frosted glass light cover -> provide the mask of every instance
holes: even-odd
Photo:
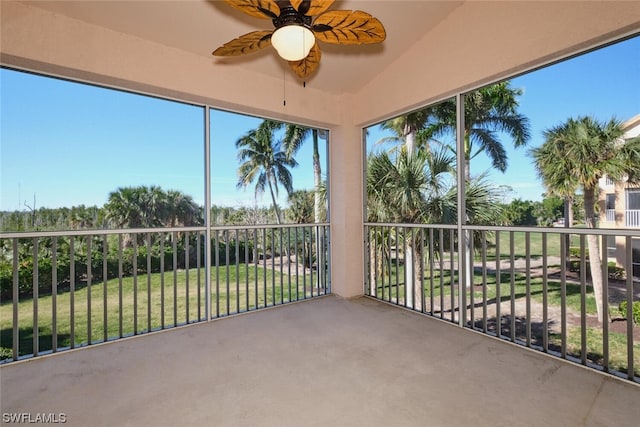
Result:
[[[271,37],[271,42],[274,47],[282,58],[289,61],[298,61],[307,57],[315,42],[315,38],[311,30],[305,27],[297,25],[287,25],[276,30]]]

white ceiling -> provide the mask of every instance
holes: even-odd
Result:
[[[280,78],[295,79],[286,62],[280,59],[272,47],[241,57],[229,58],[212,57],[211,52],[217,47],[238,36],[257,29],[273,29],[272,21],[255,18],[238,11],[221,1],[201,0],[158,0],[114,1],[93,0],[73,1],[48,1],[37,0],[23,2],[56,13],[206,57],[220,67],[241,67]],[[307,84],[324,91],[335,93],[356,92],[377,74],[402,54],[407,48],[426,34],[463,2],[459,1],[393,1],[337,0],[330,9],[363,10],[378,18],[386,28],[387,38],[382,44],[374,45],[348,46],[321,44],[322,58],[317,72],[307,80]]]

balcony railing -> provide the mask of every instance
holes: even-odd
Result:
[[[640,210],[626,210],[625,213],[625,223],[626,227],[640,227]]]
[[[615,222],[616,220],[615,209],[606,209],[606,221],[611,222]]]
[[[287,303],[330,293],[329,266],[329,229],[327,224],[302,225],[212,227],[209,231],[203,227],[164,229],[94,230],[66,232],[0,233],[0,330],[3,362],[74,348]]]
[[[634,327],[632,305],[640,305],[640,283],[633,281],[631,254],[631,238],[640,235],[635,230],[604,230],[489,227],[369,223],[365,225],[365,294],[378,299],[572,361],[640,382],[640,325]],[[589,234],[597,236],[602,269],[604,322],[598,322],[597,311],[591,283],[587,240]],[[626,241],[627,264],[624,268],[608,267],[606,239],[610,235],[624,236]]]

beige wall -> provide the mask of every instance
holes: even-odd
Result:
[[[287,107],[282,106],[282,80],[250,73],[240,68],[214,67],[209,59],[31,7],[2,0],[0,9],[2,27],[0,37],[3,64],[151,93],[243,112],[327,128],[331,130],[330,157],[333,290],[346,297],[362,294],[363,281],[362,226],[362,155],[361,126],[474,86],[586,48],[596,42],[603,42],[640,28],[640,4],[636,2],[468,2],[460,7],[355,95],[331,95],[312,88],[293,85],[287,88]]]

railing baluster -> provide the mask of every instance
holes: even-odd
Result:
[[[543,303],[542,301],[543,318],[542,327],[543,352],[548,352],[548,276],[548,244],[547,233],[543,233],[542,236],[542,296]],[[562,239],[562,235],[558,235]]]
[[[271,286],[271,306],[275,306],[276,302],[275,281],[276,283],[275,276],[275,258],[276,254],[275,235],[275,229],[271,227]]]
[[[449,265],[450,278],[449,282],[450,292],[451,316],[451,322],[456,322],[456,315],[455,317],[456,310],[455,303],[456,299],[455,290],[454,280],[455,270],[455,251],[454,246],[455,238],[454,240],[455,235],[454,230],[450,228],[449,233],[450,239],[449,258],[450,258],[449,262],[450,266]],[[462,307],[459,307],[458,310],[462,310]]]
[[[564,235],[560,242],[561,252],[561,323],[561,357],[566,360],[567,342],[566,308],[566,278],[567,256],[567,240]],[[570,238],[570,235],[566,235]]]
[[[501,311],[501,262],[500,239],[501,232],[496,230],[495,236],[495,251],[496,265],[495,269],[496,273],[495,286],[495,290],[496,317],[495,315],[496,323],[496,335],[498,338],[502,338]]]
[[[173,321],[174,327],[178,325],[178,313],[177,309],[178,307],[177,284],[178,263],[177,244],[177,234],[175,231],[171,233],[172,239],[172,252],[173,274]]]
[[[224,229],[223,233],[223,237],[225,244],[225,265],[226,281],[225,279],[226,287],[226,310],[225,315],[230,315],[230,301],[231,297],[230,292],[230,271],[229,260],[230,256],[229,247],[229,231]]]
[[[440,311],[440,318],[444,319],[445,308],[444,295],[444,242],[444,231],[441,227],[438,234],[439,244],[439,275]]]
[[[468,249],[469,259],[465,260],[467,266],[469,267],[467,271],[469,276],[467,279],[470,285],[469,289],[465,291],[465,295],[468,290],[469,296],[470,315],[469,324],[472,329],[476,329],[475,324],[475,290],[474,292],[475,284],[474,259],[475,247],[473,235],[473,231],[465,231],[465,238],[468,238],[469,251]],[[466,288],[466,283],[463,283],[464,288]],[[466,306],[464,309],[466,314]]]
[[[70,346],[72,349],[75,348],[75,237],[71,235],[70,240],[70,306]]]
[[[201,271],[202,267],[201,260],[201,242],[202,232],[196,232],[196,264],[197,286],[197,320],[198,322],[203,320],[201,312],[201,307],[202,303],[201,296],[201,288],[202,284],[201,279]]]
[[[249,272],[250,257],[249,254],[249,237],[248,235],[249,231],[245,227],[244,234],[244,246],[245,250],[244,254],[245,276],[245,299],[246,311],[250,310]]]
[[[152,245],[151,233],[146,233],[146,250],[147,254],[146,261],[147,295],[147,332],[150,332],[152,329],[152,310],[151,277],[152,265],[151,261]]]
[[[240,313],[240,286],[239,279],[240,281],[239,266],[239,261],[240,263],[239,256],[239,231],[235,231],[235,248],[234,252],[235,260],[236,292],[236,313]]]
[[[108,296],[108,250],[107,235],[103,235],[103,340],[104,342],[108,341],[109,336],[108,325],[108,304],[107,300]]]
[[[634,343],[633,330],[634,326],[633,315],[634,292],[633,273],[633,264],[632,241],[631,236],[625,236],[625,261],[625,271],[627,271],[626,286],[626,300],[627,304],[625,316],[627,320],[626,336],[627,356],[627,378],[633,381],[635,368],[634,363]]]
[[[587,365],[587,345],[586,304],[586,294],[587,272],[585,253],[585,236],[580,234],[580,275],[581,279],[580,294],[581,320],[581,361],[583,365]]]
[[[291,272],[291,249],[290,245],[291,239],[291,228],[287,228],[287,253],[289,254],[287,262],[288,280],[288,296],[287,301],[290,302],[292,301],[291,294],[292,289]]]
[[[486,231],[483,230],[481,233],[482,244],[481,248],[482,268],[482,315],[482,324],[483,332],[487,333],[488,328],[487,309],[487,250],[486,235]]]
[[[298,248],[298,231],[299,227],[295,227],[294,232],[294,250],[296,262],[296,272],[300,271],[300,259],[298,253],[299,249]],[[299,293],[299,274],[296,274],[296,300],[300,300]],[[302,270],[304,276],[306,272],[304,268],[304,262]]]
[[[313,260],[313,249],[314,245],[313,236],[313,231],[311,227],[308,227],[309,242],[308,261],[310,276],[309,286],[310,288],[310,296],[313,297],[314,295],[314,289],[315,283],[314,279]]]
[[[526,306],[526,329],[525,333],[526,337],[526,346],[531,348],[531,281],[531,277],[530,273],[531,269],[531,251],[530,232],[525,232],[525,266],[527,274],[525,280]]]
[[[279,229],[279,243],[280,247],[279,251],[279,255],[280,269],[279,267],[280,275],[280,303],[283,304],[284,302],[284,293],[283,272],[284,271],[283,264],[283,260],[284,254],[288,253],[288,250],[284,251],[283,242],[283,229]],[[274,267],[275,270],[275,264]]]
[[[160,328],[163,329],[166,327],[165,320],[165,278],[164,280],[165,272],[165,254],[164,243],[165,237],[164,233],[159,233],[160,270]]]
[[[601,238],[600,244],[601,252],[602,285],[602,314],[603,336],[603,368],[604,372],[609,372],[610,368],[609,323],[609,305],[608,290],[609,284],[607,258],[607,251],[606,236],[600,236]]]
[[[510,230],[509,234],[510,254],[510,333],[511,341],[514,342],[516,341],[516,320],[515,297],[515,249],[514,232]]]
[[[33,319],[33,341],[32,350],[33,356],[37,356],[39,353],[39,335],[38,318],[39,280],[39,276],[38,272],[39,268],[38,256],[39,248],[39,240],[37,237],[33,239],[33,273],[32,282],[33,286],[32,293]]]
[[[258,283],[259,270],[258,266],[259,264],[258,241],[258,234],[257,230],[253,230],[254,246],[254,274],[255,278],[254,283],[254,291],[255,309],[259,309],[259,281]]]
[[[216,291],[215,295],[216,301],[216,318],[220,317],[220,279],[219,275],[220,265],[220,259],[219,236],[219,232],[217,229],[215,232],[215,260],[216,270],[215,268],[216,274]]]
[[[138,235],[134,233],[132,238],[133,250],[133,258],[132,262],[133,266],[133,315],[134,335],[138,335],[138,284],[137,280],[138,266],[137,267],[138,249],[137,241]]]
[[[262,230],[263,260],[263,289],[264,307],[268,307],[267,286],[267,241],[266,236],[267,236],[265,227]]]
[[[119,337],[122,338],[123,336],[123,313],[124,309],[123,304],[123,243],[123,235],[118,233],[118,295],[119,313],[118,318],[119,330]]]
[[[19,294],[19,279],[18,246],[18,238],[13,238],[12,243],[12,262],[13,272],[12,304],[13,330],[13,360],[15,361],[19,359]]]
[[[184,231],[184,242],[185,252],[184,256],[185,268],[185,324],[189,324],[190,318],[190,303],[189,305],[190,299],[189,279],[190,273],[190,236],[188,231]]]
[[[87,277],[87,337],[88,345],[92,344],[92,293],[91,295],[92,287],[92,241],[93,235],[88,235],[87,238],[86,275]]]
[[[52,238],[51,257],[51,264],[52,262],[51,270],[52,278],[51,276],[52,308],[52,351],[53,353],[57,352],[58,330],[57,311],[57,286],[58,282],[57,273],[57,244],[58,240],[57,236]]]

